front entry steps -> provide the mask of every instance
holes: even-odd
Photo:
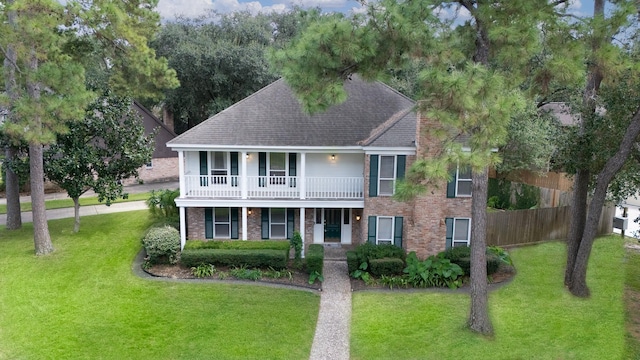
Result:
[[[328,244],[324,244],[324,259],[332,261],[346,261],[346,251],[353,249],[354,247],[353,245],[333,244]]]

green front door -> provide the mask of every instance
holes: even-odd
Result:
[[[341,229],[342,209],[325,209],[324,212],[325,242],[340,242],[341,233]]]

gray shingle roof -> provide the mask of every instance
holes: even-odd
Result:
[[[212,117],[169,142],[169,146],[194,145],[271,146],[412,146],[415,139],[417,115],[412,110],[415,104],[412,100],[380,82],[367,83],[355,75],[344,84],[349,97],[344,103],[331,107],[325,112],[312,115],[305,114],[290,88],[282,78]]]

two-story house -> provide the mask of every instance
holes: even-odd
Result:
[[[179,153],[180,196],[175,200],[180,212],[182,246],[190,239],[287,239],[299,230],[306,244],[359,244],[367,241],[378,244],[394,244],[423,257],[443,250],[447,247],[468,244],[470,239],[470,173],[456,169],[453,182],[429,190],[427,194],[405,203],[393,199],[396,182],[403,177],[417,155],[426,156],[437,150],[437,143],[430,141],[421,129],[435,124],[415,113],[415,102],[380,82],[368,83],[355,76],[345,84],[348,100],[319,114],[306,114],[286,82],[280,79],[168,142],[170,148]]]

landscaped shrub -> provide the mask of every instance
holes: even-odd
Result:
[[[381,259],[373,259],[369,261],[369,267],[372,275],[377,276],[391,276],[395,275],[402,274],[403,270],[405,267],[404,261],[398,258],[383,258]]]
[[[308,273],[311,274],[315,272],[322,275],[323,269],[324,251],[324,247],[320,244],[310,244],[306,256],[306,268]]]
[[[377,245],[366,243],[358,246],[355,250],[357,255],[360,262],[367,262],[372,259],[393,258],[398,258],[404,260],[406,257],[405,251],[401,248],[394,245],[387,244],[383,245]]]
[[[172,264],[176,263],[178,259],[178,254],[180,251],[180,234],[177,229],[169,226],[162,227],[149,229],[142,242],[151,263],[159,263],[168,262]]]
[[[220,266],[234,266],[239,267],[243,266],[250,267],[272,267],[278,269],[287,267],[288,254],[281,250],[267,249],[253,249],[249,250],[231,249],[185,249],[182,252],[180,261],[184,266],[193,267],[203,263],[213,264]]]
[[[294,258],[298,263],[301,259],[301,255],[303,244],[302,238],[299,232],[295,231],[291,239],[290,240],[290,248],[294,249]]]
[[[411,252],[406,258],[407,266],[403,271],[409,284],[415,287],[431,287],[429,286],[442,287],[447,286],[451,288],[458,288],[461,284],[460,278],[463,274],[462,269],[458,265],[445,258],[432,256],[423,261],[418,260],[415,252]]]
[[[470,247],[464,246],[460,246],[458,247],[453,247],[438,254],[438,257],[450,260],[451,262],[460,266],[466,276],[470,276],[470,270],[471,262],[470,257],[471,251]],[[496,255],[495,251],[488,247],[486,252],[487,274],[488,275],[494,274],[498,269],[502,261],[498,255]]]
[[[359,268],[360,264],[358,261],[358,257],[356,252],[352,250],[350,250],[346,252],[346,257],[348,269],[348,274],[351,274]]]
[[[275,250],[282,250],[288,253],[290,245],[288,240],[260,240],[252,241],[230,240],[211,240],[207,241],[195,240],[190,240],[186,242],[184,249],[227,249],[250,250],[270,249]]]

